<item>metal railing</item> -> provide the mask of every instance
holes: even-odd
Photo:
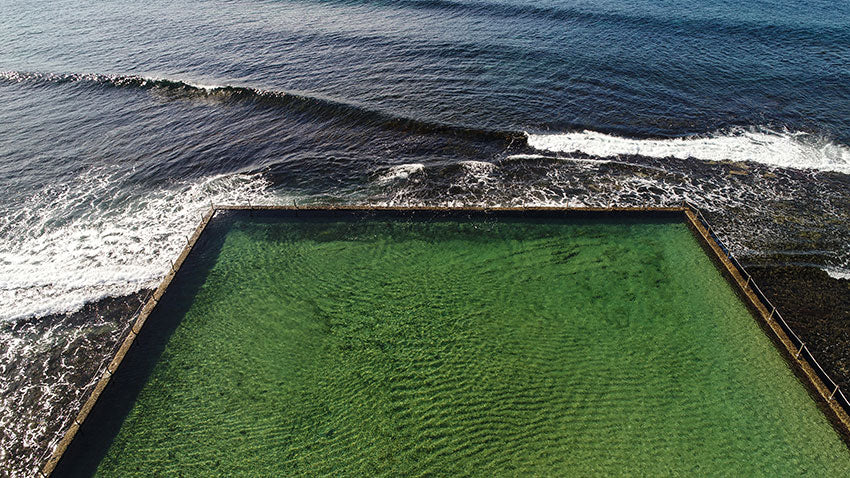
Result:
[[[769,322],[775,322],[786,335],[795,349],[794,358],[801,361],[805,360],[827,388],[830,393],[827,400],[836,402],[846,413],[850,414],[850,401],[838,385],[829,375],[817,361],[806,344],[793,330],[783,317],[779,311],[759,287],[751,275],[729,249],[715,233],[712,227],[698,207],[685,200],[682,205],[691,210],[727,258],[746,281],[743,287],[750,290],[769,313],[765,319]]]
[[[827,388],[830,393],[827,400],[836,402],[846,413],[850,414],[850,402],[838,384],[830,377],[813,356],[803,340],[794,332],[776,308],[759,287],[749,273],[715,233],[714,229],[697,206],[685,200],[682,204],[684,209],[690,209],[706,230],[710,237],[746,281],[743,287],[750,290],[770,313],[766,318],[768,322],[773,321],[782,329],[796,350],[794,354],[796,359],[801,361],[805,360]],[[111,374],[108,367],[125,340],[119,340],[95,373],[96,380],[92,381],[89,390],[81,396],[74,410],[78,412],[82,410],[98,383],[105,374]],[[152,290],[146,295],[130,318],[128,327],[122,335],[126,336],[133,332],[133,328],[144,307],[153,299],[158,302],[155,296],[156,290]],[[40,466],[54,454],[55,442],[49,446],[36,474],[40,477],[46,476]],[[201,216],[202,224],[208,214],[211,219],[217,211],[228,206],[218,207],[210,202],[210,209]],[[170,274],[176,274],[178,268],[173,261],[170,261]],[[77,414],[72,417],[69,423],[79,425]],[[190,235],[186,240],[185,248],[193,247]],[[248,202],[248,211],[256,208]],[[293,203],[293,207],[297,208],[297,204]]]

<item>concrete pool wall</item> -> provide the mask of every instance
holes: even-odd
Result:
[[[48,476],[52,473],[93,409],[136,340],[146,321],[166,292],[210,222],[218,212],[230,211],[236,214],[306,215],[328,217],[340,216],[379,215],[406,218],[422,216],[489,218],[583,218],[622,218],[659,217],[680,219],[686,222],[702,246],[751,311],[764,330],[770,329],[769,335],[841,436],[847,441],[850,434],[850,418],[847,413],[850,407],[845,396],[812,357],[805,345],[794,333],[760,290],[746,271],[713,234],[710,226],[698,210],[688,205],[677,208],[397,208],[362,207],[306,207],[226,206],[212,207],[202,218],[201,222],[166,276],[141,309],[133,326],[111,360],[105,367],[99,380],[65,434],[40,471],[41,476]]]

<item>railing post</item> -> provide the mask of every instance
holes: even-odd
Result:
[[[829,400],[833,400],[833,399],[839,388],[838,384],[837,386],[836,384],[835,388],[829,397],[828,401]]]
[[[751,275],[748,274],[747,279],[747,280],[744,287],[749,287],[749,285],[751,281]]]
[[[795,357],[795,359],[799,360],[800,354],[801,356],[802,351],[805,347],[805,343],[802,343],[800,348],[797,353]]]
[[[767,318],[768,322],[770,320],[772,320],[773,316],[774,315],[776,311],[776,307],[774,306],[771,311],[771,312]]]

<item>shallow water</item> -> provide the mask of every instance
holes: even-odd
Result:
[[[365,475],[566,475],[570,476],[736,474],[749,476],[840,475],[850,472],[850,453],[725,280],[719,274],[684,224],[675,222],[306,222],[286,220],[240,220],[231,226],[218,255],[98,469],[98,476]],[[165,307],[155,313],[164,317],[181,309]],[[190,278],[171,285],[182,291]]]
[[[58,441],[97,370],[123,336],[141,299],[162,279],[209,204],[305,204],[626,206],[679,205],[684,198],[703,208],[720,236],[745,264],[801,268],[832,290],[847,291],[850,263],[850,9],[847,2],[737,1],[437,0],[212,0],[95,2],[24,0],[3,3],[0,18],[0,321],[0,467],[15,477],[30,475]],[[850,388],[850,342],[844,326],[849,308],[829,320],[841,339],[824,327],[808,327],[829,372]],[[804,305],[800,320],[806,321],[823,301],[796,283],[781,285],[778,301]]]

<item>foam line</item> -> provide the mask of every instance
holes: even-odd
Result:
[[[5,211],[0,220],[0,231],[4,232],[0,245],[0,320],[14,320],[76,311],[86,304],[107,297],[127,295],[143,289],[155,287],[169,269],[169,261],[177,256],[202,215],[212,204],[244,203],[261,204],[278,203],[286,199],[272,197],[267,182],[261,175],[235,174],[211,176],[195,182],[187,182],[165,189],[141,191],[118,204],[112,202],[105,208],[93,207],[81,214],[76,209],[78,204],[95,204],[116,196],[126,188],[119,173],[89,172],[76,179],[71,187],[55,191],[41,191],[30,197],[26,207]]]
[[[850,150],[847,146],[801,132],[781,132],[764,129],[750,130],[740,129],[726,133],[707,136],[666,139],[637,139],[620,137],[588,130],[561,134],[527,134],[528,146],[540,150],[569,153],[578,152],[602,158],[615,157],[623,155],[637,155],[646,157],[687,159],[692,158],[708,161],[750,161],[777,167],[839,172],[850,175]]]

